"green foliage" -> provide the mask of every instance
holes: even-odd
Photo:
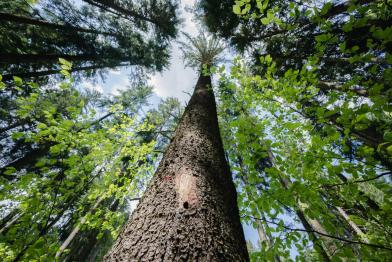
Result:
[[[200,70],[201,67],[210,67],[214,65],[220,61],[219,56],[224,50],[224,46],[218,39],[213,36],[208,36],[204,33],[200,33],[197,37],[192,37],[188,34],[184,33],[187,41],[185,42],[180,42],[182,53],[187,66]]]
[[[303,228],[302,221],[297,218],[298,209],[309,218],[320,222],[327,234],[350,239],[368,240],[373,243],[389,247],[389,234],[391,214],[389,211],[380,209],[385,203],[390,203],[392,199],[386,194],[392,188],[386,179],[371,180],[384,170],[373,160],[373,151],[366,147],[361,159],[353,160],[339,152],[347,143],[345,137],[332,125],[317,126],[301,112],[293,102],[297,90],[291,87],[299,76],[305,77],[310,73],[305,70],[300,72],[288,71],[283,78],[277,78],[273,75],[274,63],[268,56],[261,60],[269,66],[265,76],[253,75],[240,58],[236,58],[229,74],[221,73],[218,90],[220,125],[226,151],[228,155],[239,193],[238,200],[243,221],[252,225],[256,228],[260,227],[255,222],[260,218],[272,243],[261,244],[261,252],[252,252],[252,260],[257,261],[271,261],[275,255],[290,260],[289,250],[295,248],[299,253],[298,260],[303,261],[315,256],[309,245],[309,238],[308,234],[284,229],[283,225],[292,228]],[[333,255],[335,259],[353,256],[388,258],[390,252],[382,248],[371,248],[365,245],[349,245],[332,239],[332,245],[340,247]],[[350,226],[335,210],[339,206],[346,210],[365,233],[360,236],[349,230]],[[320,118],[328,116],[323,109],[319,114]],[[347,177],[347,182],[342,181],[342,176]],[[318,235],[322,241],[327,241]]]
[[[289,258],[285,251],[295,246],[299,253],[298,261],[313,261],[322,259],[323,250],[335,261],[357,257],[366,260],[388,260],[390,245],[391,212],[383,207],[390,205],[390,172],[392,168],[389,132],[392,127],[391,108],[390,55],[390,29],[391,12],[389,3],[380,1],[350,1],[321,3],[317,1],[236,1],[230,5],[206,0],[198,4],[198,11],[207,15],[214,13],[216,18],[204,20],[210,31],[226,39],[239,51],[251,56],[235,60],[229,75],[221,74],[219,93],[220,97],[220,115],[225,145],[238,184],[240,209],[245,221],[256,226],[255,221],[260,217],[272,242],[263,244],[261,253],[252,253],[252,260],[272,261],[271,250],[281,258]],[[299,213],[303,213],[305,220],[317,222],[327,234],[346,239],[342,242],[317,234],[315,238],[311,233],[289,237],[297,231],[286,228],[303,228],[307,231],[304,219],[299,219]],[[338,210],[338,206],[347,213],[344,217]],[[358,240],[362,244],[352,244],[349,240]],[[352,227],[351,219],[359,228]],[[369,247],[368,243],[380,246]],[[287,225],[292,219],[294,224]]]
[[[252,261],[322,261],[327,256],[334,261],[349,261],[353,259],[386,261],[390,258],[392,233],[391,186],[392,155],[391,54],[392,35],[390,2],[386,1],[348,1],[344,2],[244,0],[199,0],[197,10],[212,33],[228,40],[238,51],[250,55],[234,59],[230,69],[212,67],[223,48],[217,38],[186,36],[188,41],[182,46],[188,63],[204,73],[219,73],[218,106],[222,137],[238,191],[238,202],[242,221],[258,229],[263,238],[258,247],[249,247]],[[168,41],[176,32],[175,1],[160,5],[153,1],[122,1],[114,5],[114,13],[86,4],[74,8],[68,1],[48,1],[18,1],[2,3],[2,11],[48,22],[53,27],[42,27],[32,24],[21,24],[8,20],[0,26],[0,35],[6,36],[0,44],[6,62],[3,71],[27,73],[55,69],[65,77],[65,81],[54,87],[24,81],[23,77],[10,74],[0,78],[0,150],[2,157],[0,172],[1,229],[0,240],[0,257],[7,261],[20,260],[24,261],[45,260],[56,256],[73,261],[81,258],[79,253],[100,246],[95,260],[99,260],[116,237],[129,213],[128,201],[141,195],[154,171],[159,155],[170,141],[172,132],[183,110],[177,100],[167,99],[143,116],[139,115],[153,89],[142,81],[115,97],[93,97],[79,90],[69,72],[81,66],[96,68],[120,66],[124,62],[159,70],[166,66]],[[81,230],[64,251],[60,247],[74,229]],[[38,63],[29,61],[24,54],[41,55]],[[294,259],[289,250],[296,250],[298,254]],[[32,5],[38,3],[43,7],[38,11]],[[139,17],[123,11],[122,6]],[[107,1],[93,1],[105,6]],[[52,64],[59,59],[60,66]]]
[[[158,110],[153,110],[146,115],[154,115],[155,122],[149,117],[140,117],[140,111],[146,104],[153,89],[142,83],[121,92],[118,96],[97,98],[101,107],[97,108],[89,93],[77,90],[75,82],[68,74],[73,65],[65,59],[59,59],[64,72],[65,80],[55,88],[42,87],[32,83],[27,83],[18,77],[14,77],[14,85],[8,86],[0,95],[9,98],[10,110],[2,116],[0,138],[4,146],[1,150],[3,161],[0,170],[0,198],[3,204],[0,212],[2,221],[0,241],[0,257],[8,261],[54,260],[56,253],[65,259],[86,259],[96,241],[106,241],[96,253],[103,255],[117,236],[129,213],[129,200],[140,196],[156,167],[156,160],[160,153],[156,148],[164,148],[170,139],[171,133],[182,110],[178,100],[170,99],[161,103]],[[63,253],[58,253],[63,242],[78,224],[81,229]],[[146,134],[154,134],[154,139],[146,139]]]
[[[15,0],[2,3],[0,9],[2,16],[0,28],[0,49],[2,49],[0,70],[7,80],[13,75],[18,75],[23,78],[28,77],[40,77],[58,73],[69,74],[70,65],[63,64],[59,68],[56,63],[58,59],[64,58],[73,62],[74,66],[73,72],[79,72],[78,76],[89,77],[95,76],[99,73],[106,73],[105,68],[113,68],[121,66],[137,66],[152,70],[161,70],[167,65],[169,56],[168,49],[170,39],[176,36],[178,20],[176,13],[178,7],[177,1],[169,1],[159,2],[147,0],[139,1],[122,1],[118,3],[113,2],[114,10],[110,2],[97,0],[91,1],[80,1],[78,5],[68,0],[49,0],[35,1]]]

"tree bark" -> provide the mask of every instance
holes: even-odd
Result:
[[[12,225],[15,224],[24,213],[25,212],[17,212],[20,210],[16,210],[16,211],[15,215],[14,213],[10,220],[6,222],[4,226],[1,227],[0,231],[0,235],[1,235],[5,234]]]
[[[296,213],[302,224],[307,231],[309,237],[314,244],[319,254],[323,257],[323,261],[327,261],[325,262],[331,261],[331,260],[327,251],[325,247],[318,237],[314,231],[318,229],[312,227],[312,226],[307,219],[305,215],[302,211],[303,210],[297,210]]]
[[[104,261],[249,261],[246,245],[237,207],[236,192],[229,167],[226,161],[220,136],[214,95],[211,89],[211,78],[207,76],[200,76],[191,99],[177,128],[174,137],[140,203],[109,253],[105,256]]]

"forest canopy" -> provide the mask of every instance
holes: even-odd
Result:
[[[391,1],[347,0],[338,1],[238,0],[196,0],[184,9],[184,3],[176,0],[0,0],[0,257],[2,261],[289,261],[388,261],[392,254],[392,65],[392,5]],[[199,78],[193,83],[194,91],[185,103],[174,97],[158,98],[156,92],[162,83],[150,81],[156,72],[167,72],[177,51],[183,51],[184,64],[197,71]],[[113,93],[85,89],[85,81],[110,81],[112,70],[128,71],[128,83]],[[184,23],[196,23],[201,33],[183,32]],[[176,72],[182,85],[187,75]],[[193,14],[193,21],[183,18],[184,14]]]

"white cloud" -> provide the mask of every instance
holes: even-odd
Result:
[[[119,69],[112,69],[108,70],[108,73],[112,75],[120,75],[121,74],[121,70]]]
[[[184,102],[189,100],[189,96],[185,93],[191,93],[196,82],[197,78],[197,74],[194,70],[189,68],[185,68],[181,56],[181,52],[177,44],[174,43],[172,53],[171,64],[169,68],[163,72],[154,74],[150,79],[149,83],[154,86],[154,91],[158,96],[162,98],[171,97],[175,97],[179,99]]]
[[[192,93],[197,80],[197,73],[192,69],[188,68],[184,68],[184,64],[182,59],[180,50],[177,43],[173,40],[171,52],[170,65],[168,68],[161,73],[156,73],[150,76],[149,84],[154,85],[154,92],[159,98],[174,97],[178,98],[181,102],[187,102],[190,97],[187,93]],[[105,81],[97,80],[97,85],[90,82],[84,82],[81,87],[94,89],[105,94],[111,94],[115,95],[119,94],[119,90],[123,90],[127,88],[128,84],[128,76],[130,72],[130,68],[121,67],[117,69],[109,69]],[[198,30],[196,25],[192,20],[193,15],[185,10],[185,7],[193,7],[195,0],[183,0],[181,4],[181,15],[184,20],[183,24],[179,26],[179,30],[186,32],[193,36],[197,35]],[[179,40],[184,40],[180,32],[179,36]]]
[[[129,71],[131,69],[125,68],[121,68],[118,70],[110,70],[105,78],[105,81],[100,80],[99,83],[102,84],[104,94],[111,94],[115,95],[119,94],[119,90],[123,90],[127,88],[129,82],[128,79]]]
[[[156,95],[162,98],[171,97],[175,97],[183,102],[188,101],[190,97],[187,93],[192,93],[195,84],[197,79],[197,73],[192,69],[188,68],[184,68],[181,51],[177,43],[173,43],[171,52],[170,67],[161,73],[157,73],[151,76],[149,83],[154,86],[154,91]],[[198,30],[196,24],[192,20],[193,15],[185,10],[185,6],[190,7],[194,5],[195,0],[184,0],[182,3],[181,13],[185,23],[179,27],[181,32],[186,32],[191,35],[197,35]],[[179,40],[183,40],[183,38],[180,34]]]

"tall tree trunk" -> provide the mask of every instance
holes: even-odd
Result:
[[[123,35],[114,33],[101,31],[93,29],[79,27],[70,25],[71,24],[58,24],[42,20],[36,19],[29,17],[23,16],[7,13],[0,12],[0,21],[6,21],[16,23],[28,24],[33,25],[50,28],[53,29],[59,29],[64,31],[73,32],[82,32],[87,33],[98,34],[107,36],[122,37],[122,36]]]
[[[217,118],[215,100],[211,87],[211,78],[207,76],[200,76],[191,99],[177,128],[174,137],[140,203],[109,253],[105,256],[104,261],[209,261],[249,261],[243,232],[240,221],[236,197],[236,192],[229,167],[226,161],[220,136]]]
[[[13,224],[15,224],[24,213],[25,212],[21,212],[17,209],[16,208],[16,213],[12,212],[13,213],[14,213],[11,218],[11,219],[7,221],[4,225],[4,226],[1,227],[0,231],[0,235],[4,235]]]
[[[274,245],[271,234],[268,234],[264,227],[264,226],[261,220],[256,220],[257,228],[257,230],[259,237],[261,243],[265,243],[268,248],[272,248]],[[281,262],[279,255],[274,255],[274,261],[277,262]],[[261,216],[261,217],[265,222],[265,217],[263,213],[260,212]]]

